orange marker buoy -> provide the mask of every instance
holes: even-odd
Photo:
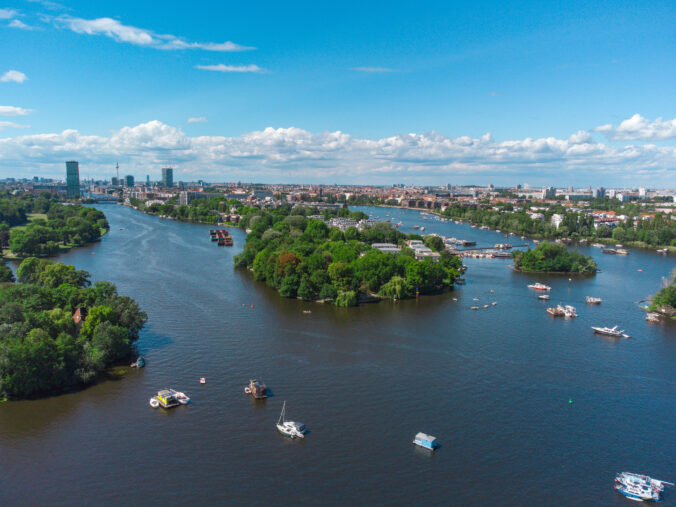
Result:
[[[251,308],[252,309],[254,309],[254,305],[252,303]]]
[[[200,378],[200,382],[201,384],[205,384],[206,383],[206,379],[204,378]]]

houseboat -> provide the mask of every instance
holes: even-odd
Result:
[[[245,393],[252,395],[256,399],[262,399],[267,398],[267,389],[266,385],[262,382],[255,379],[251,379],[249,385],[245,389]]]
[[[177,395],[178,393],[172,389],[165,389],[158,391],[158,393],[150,399],[150,407],[155,408],[161,407],[167,409],[175,407],[180,405],[181,403],[179,400]]]
[[[431,450],[435,450],[438,446],[436,437],[420,432],[416,434],[413,442],[414,444],[427,449]]]

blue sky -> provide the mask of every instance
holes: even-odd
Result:
[[[108,176],[115,161],[137,176],[159,174],[160,167],[171,162],[184,179],[388,183],[484,183],[621,184],[676,185],[676,29],[676,2],[475,2],[345,2],[323,5],[313,2],[63,2],[13,0],[0,3],[0,177],[21,173],[62,176],[64,158],[80,158],[85,174]]]

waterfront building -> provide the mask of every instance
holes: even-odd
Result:
[[[80,196],[79,166],[78,161],[66,161],[66,167],[67,199],[78,199]]]
[[[373,243],[371,246],[385,253],[399,253],[402,249],[396,245],[392,243]]]
[[[125,186],[128,187],[133,187],[134,185],[134,176],[132,175],[129,175],[125,176]]]
[[[162,186],[169,188],[173,187],[173,168],[169,167],[165,168],[162,168]]]

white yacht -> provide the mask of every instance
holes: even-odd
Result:
[[[551,290],[551,287],[541,283],[537,282],[538,283],[530,284],[526,287],[533,289],[541,291],[547,291]]]
[[[603,327],[596,327],[592,326],[592,328],[596,334],[599,334],[614,337],[620,337],[629,338],[629,335],[625,334],[623,330],[618,329],[618,326],[614,326],[613,328]]]
[[[278,421],[276,425],[277,428],[280,433],[291,438],[304,438],[305,427],[302,423],[291,421],[285,420],[285,401],[284,401],[281,413]]]

